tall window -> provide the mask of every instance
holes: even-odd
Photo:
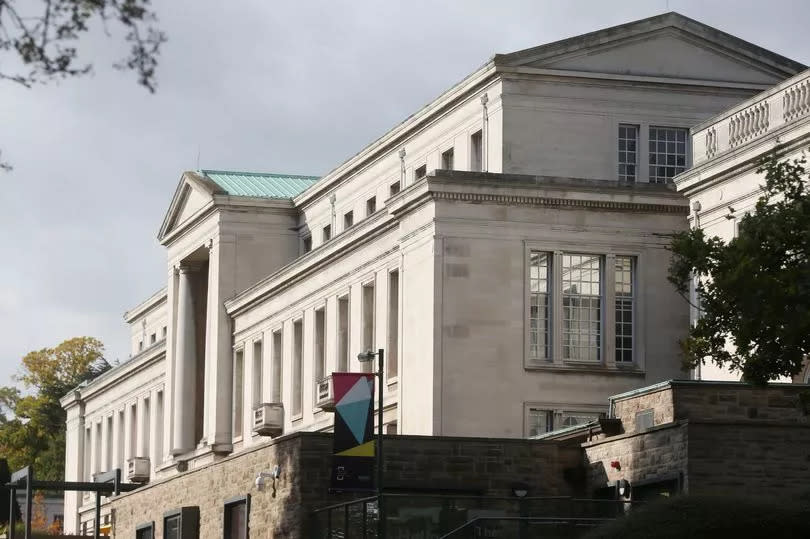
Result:
[[[376,211],[376,197],[372,197],[367,200],[366,205],[366,215],[369,216],[375,213]]]
[[[143,406],[143,430],[142,428],[143,438],[139,442],[141,449],[138,456],[148,457],[150,452],[151,418],[151,402],[149,398],[145,398],[142,402]]]
[[[124,410],[119,410],[117,413],[117,435],[116,439],[117,455],[118,459],[117,460],[116,466],[124,471],[126,465],[124,453],[125,427],[125,415]]]
[[[164,423],[164,399],[163,390],[156,393],[156,411],[155,434],[154,454],[153,461],[156,465],[162,458],[162,447],[163,433],[162,431]]]
[[[650,126],[649,131],[649,183],[671,183],[673,177],[686,169],[686,162],[687,150],[686,146],[687,136],[687,130],[682,128],[660,127]]]
[[[626,256],[617,256],[615,260],[615,362],[620,363],[629,363],[633,361],[633,329],[634,299],[633,258]]]
[[[563,342],[563,359],[593,361],[600,361],[601,321],[601,257],[596,255],[570,254],[562,254]]]
[[[362,287],[362,339],[363,351],[374,350],[375,308],[374,294],[375,290],[372,282]],[[371,372],[373,362],[365,362],[362,369],[366,372]]]
[[[114,434],[113,427],[113,416],[106,417],[106,423],[105,427],[106,435],[105,449],[106,453],[105,456],[104,471],[112,470],[113,466],[112,458],[113,450],[113,438]]]
[[[550,253],[532,252],[530,256],[529,278],[530,282],[530,333],[529,350],[530,358],[537,360],[550,360],[549,345],[549,307]]]
[[[273,332],[272,339],[272,369],[271,373],[272,377],[272,402],[278,403],[282,402],[282,350],[282,330]]]
[[[454,170],[454,148],[450,148],[441,154],[441,168],[445,170]]]
[[[85,434],[83,458],[84,477],[85,481],[89,482],[92,481],[91,457],[92,445],[91,427],[85,428]]]
[[[471,171],[479,172],[482,171],[483,161],[483,146],[482,131],[478,131],[471,135],[470,142],[471,159],[470,166]]]
[[[325,374],[325,311],[323,308],[315,311],[314,359],[314,371],[315,383],[324,378]]]
[[[102,434],[102,425],[99,421],[98,423],[96,423],[94,428],[93,459],[93,472],[96,473],[101,472],[102,460],[101,462]]]
[[[263,341],[260,340],[253,343],[253,359],[252,363],[253,367],[252,372],[252,392],[251,399],[253,408],[262,403],[263,357]]]
[[[388,293],[389,291],[388,306],[388,341],[386,357],[387,378],[395,378],[398,374],[398,357],[399,301],[399,271],[393,271],[389,273]]]
[[[310,252],[312,249],[312,238],[311,236],[307,236],[303,238],[302,243],[303,254]]]
[[[528,423],[527,434],[530,438],[550,431],[552,426],[552,412],[548,410],[536,408],[528,408]]]
[[[225,503],[224,510],[224,539],[248,539],[249,495],[231,500]]]
[[[353,215],[353,211],[349,211],[344,214],[344,229],[347,229],[353,226],[354,222]]]
[[[634,125],[619,124],[618,151],[618,177],[620,181],[635,182],[637,178],[637,164],[638,154],[637,149],[638,135],[639,127]]]
[[[132,404],[129,409],[130,411],[130,422],[129,453],[131,457],[135,457],[139,456],[137,448],[137,404]]]
[[[322,242],[326,242],[331,239],[331,225],[327,225],[323,227],[322,232]]]
[[[243,375],[244,359],[243,351],[239,350],[235,354],[233,372],[233,437],[238,438],[243,436],[243,421],[244,413],[243,409],[244,399],[243,389],[244,385]]]
[[[421,166],[416,169],[415,168],[414,176],[415,180],[419,180],[425,177],[426,175],[427,170],[426,165],[421,165]]]
[[[298,416],[302,414],[303,402],[302,382],[303,364],[303,321],[300,319],[293,323],[293,362],[292,383],[293,387],[292,412],[293,416]]]
[[[349,295],[338,298],[338,319],[337,323],[338,329],[337,371],[341,372],[348,372],[349,346]]]

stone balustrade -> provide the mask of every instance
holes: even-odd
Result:
[[[693,163],[697,165],[718,155],[761,137],[782,127],[787,123],[810,114],[810,69],[743,103],[720,116],[699,125],[692,129]]]

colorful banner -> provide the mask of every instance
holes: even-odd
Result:
[[[365,373],[347,373],[332,373],[333,390],[335,403],[333,461],[331,483],[331,489],[342,491],[374,490],[374,468],[375,446],[373,410],[374,384],[374,375]]]

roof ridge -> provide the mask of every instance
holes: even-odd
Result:
[[[234,174],[250,176],[258,176],[279,177],[305,179],[320,179],[320,176],[281,173],[265,172],[255,172],[231,170],[209,169],[200,169],[199,171],[206,175],[209,173],[216,174]]]

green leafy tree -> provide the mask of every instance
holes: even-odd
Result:
[[[151,0],[0,0],[0,81],[8,81],[28,87],[38,84],[88,74],[92,69],[94,64],[80,55],[77,41],[96,23],[109,35],[116,27],[124,31],[124,38],[129,46],[129,53],[114,65],[116,69],[135,71],[138,83],[154,93],[156,85],[155,76],[158,56],[162,45],[166,40],[165,34],[156,27],[157,18],[151,8]],[[0,170],[10,170],[11,166],[0,159]]]
[[[22,370],[16,378],[27,391],[23,394],[15,387],[0,388],[0,454],[7,458],[12,469],[17,469],[29,464],[33,465],[38,478],[49,480],[61,480],[64,476],[65,442],[65,413],[60,404],[59,399],[79,384],[92,379],[109,369],[110,365],[103,357],[104,348],[101,342],[92,337],[79,337],[65,341],[54,348],[48,348],[28,353],[22,360]]]
[[[684,297],[688,294],[690,281],[696,277],[701,317],[681,344],[685,367],[693,368],[707,360],[742,373],[743,379],[753,383],[763,384],[776,377],[797,375],[810,352],[810,194],[805,156],[791,160],[780,160],[774,154],[763,160],[757,172],[764,173],[765,182],[754,212],[741,218],[737,237],[726,243],[718,237],[707,237],[703,230],[696,229],[676,234],[672,242],[673,255],[668,278]]]

